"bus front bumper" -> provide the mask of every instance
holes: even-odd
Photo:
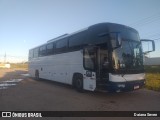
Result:
[[[111,92],[124,92],[136,90],[142,88],[145,84],[145,80],[138,80],[140,81],[134,80],[136,81],[132,81],[120,82],[109,82],[108,87],[107,85],[107,90]]]

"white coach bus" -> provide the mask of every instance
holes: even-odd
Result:
[[[138,32],[134,29],[123,25],[112,23],[100,23],[91,26],[87,28],[72,34],[66,34],[53,39],[39,46],[29,50],[29,74],[37,79],[41,78],[72,85],[79,91],[87,90],[91,91],[100,90],[113,91],[111,92],[129,91],[141,88],[145,83],[145,76],[143,62],[143,54],[141,41]],[[150,40],[143,40],[143,41],[152,43],[153,52],[155,49],[154,41]]]

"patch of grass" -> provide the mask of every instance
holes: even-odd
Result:
[[[160,73],[160,66],[145,66],[145,69],[146,73]]]
[[[160,91],[160,66],[145,66],[146,76],[146,83],[145,87],[148,89],[155,90],[156,91]]]

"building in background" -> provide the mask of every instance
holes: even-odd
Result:
[[[0,68],[10,68],[12,66],[10,64],[6,64],[0,63]]]

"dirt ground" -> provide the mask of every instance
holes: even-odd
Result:
[[[0,111],[160,111],[160,92],[150,91],[152,90],[141,89],[136,91],[130,92],[118,93],[96,92],[89,92],[87,91],[83,93],[80,93],[75,90],[70,86],[53,82],[52,81],[42,80],[38,80],[38,81],[31,78],[30,77],[21,75],[22,74],[26,74],[28,70],[22,69],[0,69],[0,83],[3,83],[5,81],[15,79],[24,79],[21,81],[16,83],[16,85],[12,85],[3,89],[1,86],[0,93]],[[93,118],[91,119],[95,119],[97,118]],[[85,119],[87,118],[82,118]]]
[[[20,68],[22,69],[18,68],[14,69],[15,68],[10,69],[6,69],[0,68],[0,81],[2,81],[11,79],[15,78],[13,79],[22,78],[21,74],[29,73],[28,72],[28,70],[26,69]]]

